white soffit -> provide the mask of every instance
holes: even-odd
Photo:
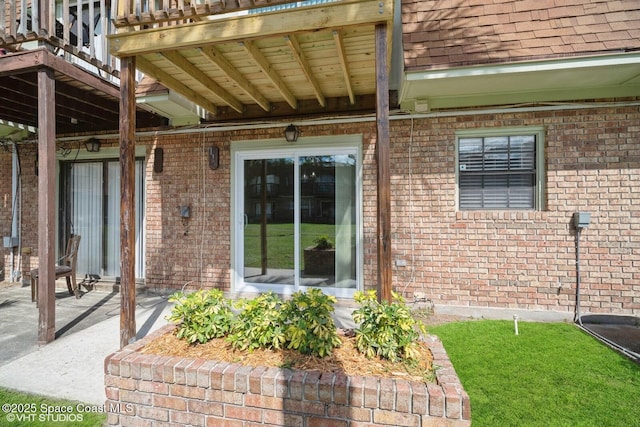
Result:
[[[424,111],[426,105],[431,109],[466,107],[533,102],[572,100],[612,97],[640,96],[640,53],[633,53],[568,59],[475,66],[412,72],[405,73],[400,94],[400,101],[402,108],[415,111],[417,105],[419,110]]]
[[[160,115],[169,119],[174,126],[199,124],[200,120],[204,113],[199,107],[181,95],[171,90],[168,90],[150,95],[141,95],[136,97],[137,104]]]

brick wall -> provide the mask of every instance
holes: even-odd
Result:
[[[22,248],[33,248],[37,251],[37,177],[35,173],[35,160],[36,146],[32,144],[19,144],[18,148],[21,171],[21,188],[20,194],[22,199],[19,203],[21,208],[20,225],[20,236]],[[12,206],[12,153],[0,149],[0,237],[11,236]],[[24,273],[37,266],[37,258],[28,250],[19,255],[17,247],[14,251],[14,268]],[[0,268],[4,272],[0,273],[0,278],[4,273],[4,279],[9,280],[11,276],[11,253],[9,249],[1,248],[2,254],[0,261]]]
[[[470,400],[463,389],[440,341],[433,337],[428,341],[434,357],[434,364],[441,367],[436,373],[438,382],[428,384],[386,378],[351,376],[339,372],[329,373],[262,367],[252,367],[200,359],[184,359],[173,357],[141,354],[136,351],[159,335],[172,330],[173,326],[168,326],[109,356],[105,361],[105,386],[109,424],[127,426],[149,426],[165,423],[199,426],[239,426],[248,425],[317,427],[324,426],[340,427],[353,426],[470,426]]]
[[[467,306],[520,308],[538,310],[572,311],[575,303],[575,233],[570,225],[572,212],[585,211],[592,213],[592,225],[583,231],[581,241],[582,310],[595,312],[640,313],[640,124],[639,108],[629,107],[463,116],[414,121],[412,138],[406,137],[412,125],[409,121],[392,123],[394,215],[394,257],[408,260],[408,268],[398,268],[394,277],[398,288],[423,291],[437,303]],[[544,126],[546,130],[546,208],[543,212],[493,211],[455,212],[455,156],[454,134],[457,129],[490,128],[503,126]]]
[[[593,223],[581,234],[583,309],[590,312],[640,313],[640,144],[640,114],[637,106],[593,109],[470,115],[397,121],[391,121],[393,259],[407,260],[407,267],[394,267],[394,287],[410,297],[416,291],[425,292],[434,303],[461,306],[511,308],[573,312],[575,301],[575,233],[569,223],[574,211],[589,211]],[[229,290],[230,279],[230,178],[229,139],[281,138],[280,129],[255,131],[158,140],[157,144],[165,147],[165,171],[148,179],[147,246],[147,284],[178,287],[190,281]],[[506,126],[544,126],[546,141],[546,209],[540,212],[512,211],[456,212],[455,155],[455,132],[462,129],[497,128]],[[373,123],[304,127],[304,136],[363,133],[364,287],[373,287],[376,279],[376,201],[375,128]],[[199,165],[209,144],[221,147],[220,169],[212,171]],[[177,214],[178,204],[191,204],[193,213],[187,236]],[[201,283],[198,274],[202,263],[203,274]]]
[[[393,267],[393,287],[411,297],[415,291],[424,292],[434,303],[459,306],[511,308],[573,312],[575,301],[575,235],[570,223],[574,211],[590,211],[593,223],[581,234],[582,311],[639,315],[640,311],[640,112],[637,106],[450,116],[391,121],[392,259],[407,261],[407,267]],[[272,129],[165,136],[139,140],[148,147],[146,195],[146,280],[149,287],[181,288],[186,283],[229,290],[231,270],[230,198],[230,140],[281,138],[281,128]],[[541,126],[545,127],[546,209],[539,212],[516,211],[456,212],[455,131],[464,129],[497,128],[505,126]],[[376,286],[376,201],[375,126],[374,122],[352,124],[303,126],[304,136],[363,134],[363,232],[364,284],[368,289]],[[35,150],[24,149],[22,155],[24,192],[22,227],[23,246],[34,248],[33,256],[22,256],[23,272],[37,264],[37,180],[33,172]],[[220,147],[220,168],[209,170],[206,155],[209,145]],[[153,173],[153,150],[156,146],[164,149],[164,172]],[[7,201],[0,211],[0,230],[10,230]],[[191,218],[183,224],[178,211],[180,205],[191,205]],[[0,153],[2,164],[10,164],[10,156]],[[2,180],[2,194],[10,194],[10,187]]]
[[[11,235],[12,188],[12,181],[11,177],[12,171],[12,154],[0,149],[0,238]],[[10,277],[10,267],[11,259],[10,251],[2,246],[2,255],[0,258],[0,281]],[[5,270],[5,265],[7,266]]]
[[[228,136],[216,134],[189,136],[169,136],[153,141],[139,141],[143,144],[148,144],[150,157],[147,163],[147,209],[146,213],[147,245],[146,277],[148,283],[163,287],[182,287],[186,282],[215,284],[221,286],[228,281],[230,254],[229,218],[230,212],[230,178]],[[220,150],[220,168],[214,171],[209,169],[207,155],[209,146],[218,146]],[[164,156],[163,172],[153,173],[153,148],[163,148]],[[191,217],[183,221],[180,215],[180,206],[190,206]]]

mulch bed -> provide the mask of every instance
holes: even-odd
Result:
[[[432,354],[425,343],[419,343],[421,357],[414,363],[396,363],[378,358],[368,359],[355,348],[355,339],[351,331],[338,330],[342,345],[333,350],[332,354],[323,358],[301,354],[297,351],[286,349],[275,350],[263,349],[257,349],[251,352],[234,349],[224,338],[214,339],[204,344],[190,344],[183,340],[177,338],[174,333],[165,334],[151,342],[141,349],[141,353],[194,358],[200,358],[252,366],[261,366],[330,372],[342,372],[348,375],[373,376],[387,377],[426,382],[433,381]]]

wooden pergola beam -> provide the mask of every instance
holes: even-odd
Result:
[[[389,89],[387,24],[378,24],[375,28],[376,60],[376,129],[377,133],[376,144],[377,176],[377,244],[378,275],[377,294],[378,301],[392,301],[392,268],[391,245],[391,201],[390,178],[390,141],[389,118]]]
[[[136,59],[133,57],[121,58],[121,71],[120,88],[121,92],[120,107],[120,167],[121,171],[120,218],[120,287],[121,299],[120,322],[120,348],[126,347],[136,337],[136,325],[135,312],[136,300],[135,277],[135,148],[136,107],[135,90]]]

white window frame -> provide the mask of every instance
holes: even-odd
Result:
[[[491,137],[518,136],[533,135],[536,139],[535,180],[534,207],[529,209],[519,209],[530,211],[541,211],[545,209],[546,174],[545,165],[545,128],[541,126],[523,126],[521,127],[485,128],[462,130],[456,131],[455,151],[456,201],[456,210],[461,211],[460,204],[460,169],[461,167],[459,159],[460,139],[468,138]],[[488,211],[507,210],[513,211],[518,209],[506,208],[483,208],[478,210]],[[470,211],[468,208],[463,211]]]

